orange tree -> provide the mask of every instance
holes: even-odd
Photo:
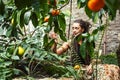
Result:
[[[0,77],[1,79],[14,78],[11,76],[16,75],[20,75],[21,72],[23,74],[21,75],[26,75],[33,76],[33,73],[35,73],[37,69],[38,65],[43,69],[51,72],[51,75],[58,73],[65,74],[67,70],[69,72],[76,78],[80,76],[74,73],[75,72],[73,68],[71,66],[69,71],[68,67],[64,68],[65,67],[61,66],[61,60],[62,62],[65,60],[66,56],[65,57],[56,55],[57,54],[52,54],[49,50],[52,45],[55,42],[51,39],[49,39],[48,34],[53,28],[56,33],[58,33],[60,37],[63,41],[67,41],[67,39],[65,35],[66,24],[65,17],[66,16],[61,9],[67,5],[70,1],[71,0],[0,0],[0,63],[1,61],[0,68]],[[93,30],[92,34],[87,33],[83,35],[83,37],[87,37],[89,42],[92,41],[96,40],[95,36],[99,31],[103,31],[107,24],[103,24],[102,18],[106,16],[107,14],[107,19],[112,20],[116,17],[116,12],[119,8],[119,4],[118,0],[111,1],[109,0],[77,0],[77,4],[78,8],[84,8],[84,10],[90,19],[94,22],[99,21],[101,25],[97,28],[98,29]],[[94,51],[92,47],[90,45],[89,49],[91,53],[92,56],[94,52]],[[28,29],[31,29],[30,25],[33,25],[32,32],[28,32]],[[55,68],[57,72],[51,71],[53,72],[49,71],[53,68]],[[83,50],[85,50],[85,46],[87,45],[81,45],[83,46]],[[21,55],[18,55],[19,52],[21,52]],[[54,64],[54,67],[50,67],[51,65],[53,66]],[[83,56],[84,58],[84,54],[83,52]],[[29,23],[33,22],[32,23],[32,24]]]

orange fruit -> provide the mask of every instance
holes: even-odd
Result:
[[[51,12],[52,16],[55,16],[56,14],[56,10],[53,9]]]
[[[61,10],[56,10],[56,15],[59,15],[60,11]]]
[[[75,70],[79,70],[80,69],[80,65],[75,65],[74,68]]]
[[[105,1],[103,0],[89,0],[87,5],[89,9],[95,12],[99,11],[99,10],[105,6]]]
[[[60,11],[61,10],[53,9],[51,12],[52,16],[54,16],[59,15]]]
[[[47,16],[44,18],[44,22],[48,22],[49,18],[49,16]]]

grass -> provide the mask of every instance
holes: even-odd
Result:
[[[110,54],[102,55],[100,56],[100,60],[101,59],[103,63],[108,64],[113,64],[118,65],[118,63],[116,53],[108,53]]]

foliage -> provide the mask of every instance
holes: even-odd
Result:
[[[64,76],[68,77],[73,76],[77,78],[77,77],[80,77],[76,75],[77,73],[78,72],[74,71],[74,67],[63,65],[68,63],[66,61],[67,56],[58,56],[58,55],[53,53],[49,51],[45,51],[45,49],[43,47],[43,40],[42,36],[45,36],[42,34],[46,34],[44,32],[44,28],[39,28],[36,33],[34,33],[32,37],[29,35],[27,36],[21,40],[20,40],[13,38],[10,41],[9,38],[4,36],[4,40],[3,38],[0,42],[3,47],[1,48],[0,55],[0,70],[1,74],[0,75],[0,79],[6,80],[7,79],[13,78],[19,76],[23,76],[27,79],[31,77],[39,77],[37,76],[46,77],[48,74],[48,76],[57,77]],[[21,46],[25,49],[25,53],[23,55],[19,55],[18,52],[18,47]]]
[[[15,77],[13,76],[23,75],[28,78],[34,74],[39,74],[35,71],[37,71],[38,67],[43,68],[47,71],[50,70],[52,77],[56,72],[60,73],[56,75],[61,76],[66,74],[69,76],[73,76],[77,79],[80,77],[73,68],[73,67],[69,66],[65,66],[60,64],[61,61],[65,62],[65,61],[67,57],[66,55],[62,56],[59,56],[55,54],[50,51],[50,48],[54,42],[53,40],[48,37],[49,32],[53,29],[60,37],[63,41],[67,41],[67,39],[65,35],[66,23],[65,17],[69,15],[68,12],[63,12],[62,9],[64,7],[71,1],[69,0],[56,0],[56,3],[55,0],[0,0],[0,79],[5,79],[3,80],[9,79]],[[108,19],[113,20],[116,16],[116,12],[119,6],[118,1],[118,0],[111,1],[107,0],[105,0],[105,4],[106,6],[104,8],[97,12],[93,12],[86,6],[88,1],[89,0],[77,0],[77,4],[78,8],[84,8],[84,10],[88,16],[92,21],[96,23],[98,20],[101,24],[91,33],[93,34],[86,33],[81,36],[86,38],[86,40],[82,46],[83,53],[85,49],[88,48],[91,55],[92,56],[94,56],[94,49],[92,45],[88,45],[85,43],[90,43],[95,41],[97,38],[98,34],[104,30],[108,24],[104,24],[102,20],[103,17],[108,15]],[[24,54],[20,56],[17,54],[19,45],[20,46],[21,46],[25,49],[25,53]],[[56,10],[56,9],[60,11],[60,13],[56,15],[52,15],[52,10]],[[44,22],[44,18],[49,15],[49,19],[48,22]],[[47,2],[50,1],[50,4]],[[45,62],[46,63],[48,64],[46,66]],[[84,55],[85,54],[81,55],[84,56]]]
[[[113,64],[118,65],[117,58],[115,53],[108,53],[110,54],[102,55],[100,56],[100,60],[101,59],[103,63],[108,64]]]

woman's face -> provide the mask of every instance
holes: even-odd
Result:
[[[82,29],[79,23],[73,23],[72,28],[72,35],[74,36],[80,34],[84,31],[83,27]]]

